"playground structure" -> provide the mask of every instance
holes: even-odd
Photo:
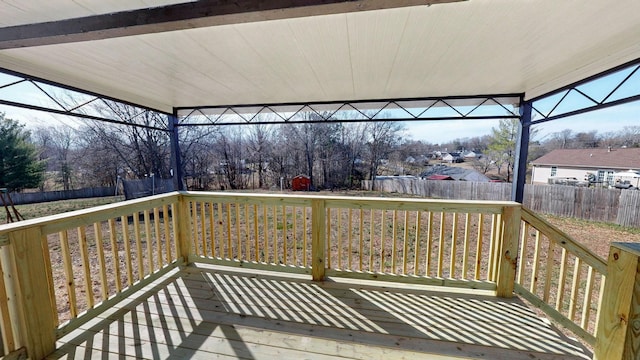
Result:
[[[24,217],[20,213],[15,207],[7,188],[0,188],[0,201],[5,209],[7,218],[6,222],[9,223],[24,220]]]

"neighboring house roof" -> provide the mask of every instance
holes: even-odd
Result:
[[[490,180],[488,177],[476,171],[471,169],[467,169],[459,167],[452,167],[444,165],[438,165],[430,167],[419,176],[431,180],[433,175],[440,175],[450,177],[455,180],[478,182],[489,182]]]
[[[426,178],[428,180],[455,180],[451,177],[446,175],[431,175]]]
[[[640,148],[619,148],[610,150],[607,148],[592,148],[590,149],[557,149],[531,162],[535,166],[561,166],[576,167],[599,168],[622,169],[640,169]]]

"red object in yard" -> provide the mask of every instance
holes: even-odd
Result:
[[[309,176],[303,175],[298,175],[292,179],[292,190],[295,191],[309,191],[311,187],[311,181]]]
[[[455,180],[451,177],[446,175],[432,175],[425,178],[428,180]]]

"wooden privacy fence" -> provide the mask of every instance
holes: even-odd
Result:
[[[22,204],[27,204],[63,200],[84,198],[99,197],[114,196],[115,192],[115,187],[100,187],[96,188],[90,188],[62,191],[35,192],[31,193],[18,193],[12,192],[10,195],[15,205]]]
[[[617,280],[633,288],[640,280],[628,282],[628,274],[636,275],[640,250],[631,250],[630,255],[614,253],[607,263],[529,210],[514,202],[371,198],[215,193],[175,192],[166,194],[0,226],[0,326],[3,354],[17,356],[26,352],[30,358],[41,358],[53,351],[56,339],[95,317],[98,313],[178,267],[192,263],[202,263],[308,274],[318,281],[328,276],[393,281],[495,291],[496,296],[509,297],[515,292],[606,355],[615,341],[629,338],[626,319],[636,314],[629,310],[619,317],[618,306],[609,306],[603,317],[598,304],[638,304],[640,290],[622,291],[613,283],[605,283],[614,268]],[[624,267],[615,262],[624,258]]]
[[[629,190],[577,187],[572,186],[527,184],[525,188],[523,205],[537,212],[569,217],[573,217],[587,220],[608,222],[630,227],[640,227],[640,190]],[[386,180],[363,181],[363,189],[369,190],[373,189],[378,191],[402,193],[437,199],[499,200],[505,201],[510,199],[511,189],[511,183],[489,183],[454,181],[441,181],[414,179],[384,179]]]

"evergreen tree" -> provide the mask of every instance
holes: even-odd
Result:
[[[28,131],[24,130],[24,126],[13,120],[6,118],[4,113],[0,113],[0,188],[7,188],[10,190],[20,190],[26,188],[34,188],[40,186],[43,179],[44,163],[38,160],[38,155],[35,146],[29,142],[30,135]]]

